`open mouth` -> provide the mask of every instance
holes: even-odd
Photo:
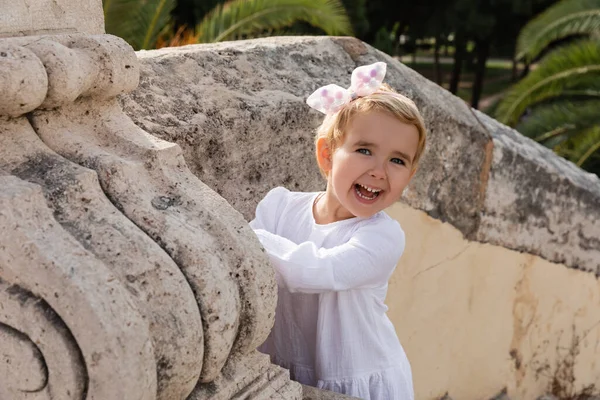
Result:
[[[380,189],[374,188],[360,184],[355,184],[355,192],[359,198],[369,201],[371,201],[375,199],[381,194],[382,190]]]

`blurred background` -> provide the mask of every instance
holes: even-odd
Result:
[[[137,50],[282,35],[321,35],[354,36],[387,53],[459,97],[469,104],[548,147],[585,170],[600,175],[600,0],[265,0],[103,0],[107,32],[122,37]]]

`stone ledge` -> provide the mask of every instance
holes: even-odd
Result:
[[[492,135],[494,142],[493,155],[486,199],[481,211],[481,221],[476,236],[477,240],[501,245],[505,247],[537,255],[552,261],[580,269],[600,274],[600,182],[596,176],[585,172],[566,160],[557,156],[552,152],[478,111],[477,116]]]
[[[351,71],[358,65],[384,60],[388,65],[386,82],[415,101],[423,113],[429,132],[429,141],[420,169],[403,198],[406,203],[456,227],[468,238],[538,255],[552,261],[595,272],[600,264],[600,250],[593,238],[600,237],[600,181],[501,124],[472,110],[461,100],[390,57],[355,39],[319,37],[282,37],[137,52],[141,63],[141,83],[137,90],[121,99],[124,109],[136,123],[152,134],[179,144],[192,171],[202,180],[224,197],[250,221],[257,203],[271,187],[283,185],[293,190],[308,191],[322,189],[324,185],[313,160],[313,134],[322,117],[304,104],[305,98],[317,87],[330,83],[349,86]],[[545,179],[531,179],[535,171],[543,171]],[[555,196],[555,182],[561,182],[560,194]]]
[[[17,117],[37,109],[51,109],[73,103],[77,98],[91,97],[101,100],[111,99],[122,93],[133,90],[137,85],[139,77],[138,61],[132,49],[123,39],[109,35],[72,34],[74,35],[34,36],[0,39],[0,67],[4,71],[0,78],[0,89],[4,95],[0,98],[0,116]]]
[[[45,34],[74,33],[78,32],[82,33],[99,34],[104,33],[104,23],[102,2],[95,0],[78,0],[77,7],[73,7],[74,2],[70,0],[7,0],[2,2],[2,12],[0,16],[0,37],[11,36],[20,36],[36,34]]]
[[[319,389],[306,385],[302,385],[303,400],[356,400],[359,398],[344,395],[326,390]]]

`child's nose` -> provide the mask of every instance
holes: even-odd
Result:
[[[383,179],[385,176],[385,169],[383,164],[378,162],[377,164],[373,166],[371,170],[369,172],[372,177],[376,179]]]

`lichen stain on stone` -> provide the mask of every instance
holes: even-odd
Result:
[[[528,255],[525,262],[521,265],[522,271],[522,276],[515,286],[515,297],[512,310],[513,318],[513,334],[510,346],[511,350],[510,355],[515,362],[515,380],[518,388],[526,375],[527,368],[522,368],[523,364],[523,357],[520,350],[523,343],[530,334],[530,329],[534,324],[537,312],[538,300],[530,286],[529,278],[529,272],[535,260],[535,256]]]
[[[176,206],[182,204],[180,196],[169,197],[170,196],[156,196],[150,201],[153,207],[158,210],[165,210],[172,206]]]
[[[347,54],[351,57],[353,61],[358,62],[360,57],[361,56],[367,54],[368,50],[364,43],[358,39],[351,37],[339,37],[330,39],[335,43],[342,47]]]

